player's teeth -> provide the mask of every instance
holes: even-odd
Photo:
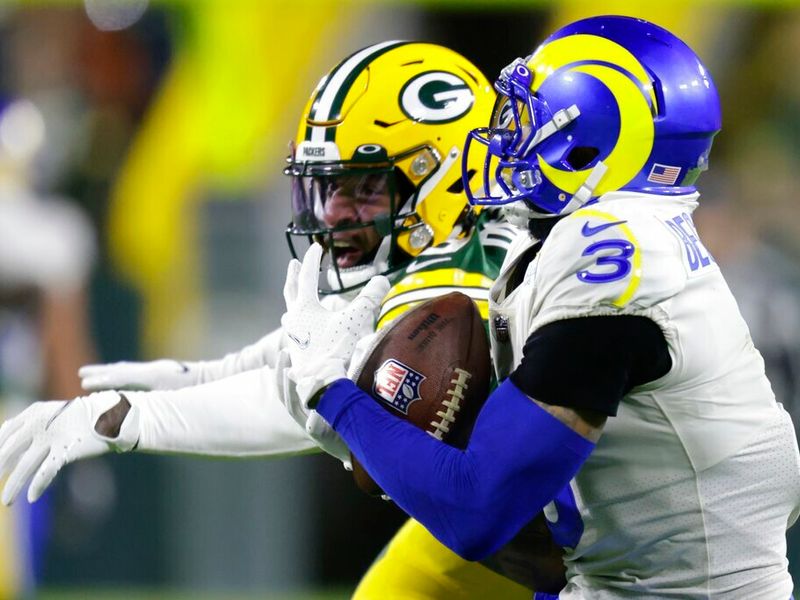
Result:
[[[347,241],[343,240],[334,240],[334,247],[341,248],[350,248],[351,246]]]

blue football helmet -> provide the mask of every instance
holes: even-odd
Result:
[[[721,127],[721,111],[716,87],[702,62],[686,44],[665,29],[643,20],[617,16],[599,16],[575,22],[555,32],[527,58],[519,58],[504,69],[494,85],[499,94],[489,127],[476,129],[468,135],[464,156],[464,186],[472,205],[501,205],[524,200],[527,218],[569,214],[610,191],[623,190],[660,194],[681,194],[693,191],[698,175],[707,168],[712,140]],[[471,152],[484,151],[481,188],[471,189],[468,182],[473,173],[467,167]]]

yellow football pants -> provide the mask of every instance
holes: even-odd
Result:
[[[362,579],[353,596],[353,600],[428,600],[432,599],[449,600],[485,599],[500,600],[531,600],[532,591],[497,574],[480,564],[462,559],[439,542],[419,523],[410,519],[401,528]]]

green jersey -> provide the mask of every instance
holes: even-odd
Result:
[[[488,319],[488,291],[499,272],[509,246],[520,231],[498,217],[495,211],[483,210],[474,224],[467,232],[456,233],[440,245],[426,249],[408,265],[390,276],[393,285],[383,301],[376,328],[381,328],[420,302],[454,291],[463,293],[471,297],[476,303],[484,320]]]

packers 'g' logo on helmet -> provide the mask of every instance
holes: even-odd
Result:
[[[463,79],[452,73],[441,71],[431,71],[417,75],[406,83],[401,90],[399,100],[400,106],[404,114],[417,122],[434,123],[444,123],[453,121],[460,118],[468,112],[472,106],[475,98],[471,89]]]

